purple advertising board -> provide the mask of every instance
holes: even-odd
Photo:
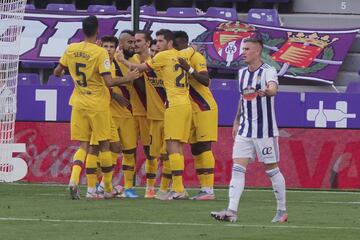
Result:
[[[357,106],[360,101],[360,94],[318,93],[279,92],[275,98],[276,112],[277,120],[279,127],[322,128],[347,128],[360,129],[360,108]],[[41,86],[32,85],[28,86],[18,86],[17,105],[18,103],[17,121],[70,121],[71,108],[67,104],[72,91],[72,87],[63,86],[59,87],[53,86]],[[231,126],[233,122],[236,111],[239,98],[239,94],[236,81],[214,80],[211,87],[214,96],[218,104],[219,112],[219,125],[224,126]]]
[[[190,17],[171,17],[162,15],[154,16],[140,15],[140,28],[153,31],[151,35],[155,36],[155,32],[163,27],[173,30],[182,30],[187,32],[191,41],[198,46],[198,50],[204,54],[210,67],[236,70],[245,65],[241,57],[243,40],[248,37],[261,37],[264,43],[263,61],[275,67],[279,76],[283,76],[332,83],[359,29],[344,29],[338,30],[285,28],[253,25],[238,21],[230,22],[224,19],[204,16]],[[40,11],[26,13],[23,33],[21,43],[21,61],[58,61],[69,43],[82,41],[83,37],[81,30],[81,21],[87,13],[56,13]],[[118,36],[122,30],[131,28],[130,14],[121,14],[113,15],[102,14],[98,15],[100,23],[100,36],[108,34]]]

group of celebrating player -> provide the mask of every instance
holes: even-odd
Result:
[[[70,194],[73,199],[80,199],[79,184],[81,170],[85,162],[87,181],[87,198],[111,198],[119,196],[129,198],[139,197],[134,188],[136,150],[139,139],[142,143],[145,156],[146,184],[145,198],[156,198],[162,200],[185,199],[190,198],[183,184],[184,159],[183,144],[190,143],[196,171],[201,187],[200,193],[191,198],[197,200],[211,200],[215,198],[213,189],[215,160],[211,148],[211,143],[217,139],[218,112],[216,103],[209,89],[210,82],[205,57],[188,45],[188,37],[185,32],[162,29],[156,32],[156,40],[151,39],[151,32],[122,30],[118,40],[115,36],[103,36],[101,42],[97,42],[98,28],[98,20],[94,15],[83,19],[83,31],[86,39],[82,42],[70,44],[61,58],[59,64],[54,71],[54,75],[61,76],[67,68],[75,82],[75,87],[69,103],[72,107],[71,124],[71,139],[79,141],[81,145],[74,156],[71,176],[69,184]],[[113,186],[112,181],[114,167],[121,152],[124,187]],[[158,160],[162,161],[161,179],[159,190],[155,193],[155,183],[159,165]],[[100,174],[102,181],[98,183]]]
[[[211,143],[217,140],[218,109],[216,103],[209,89],[209,79],[205,57],[188,45],[188,35],[182,31],[173,32],[167,29],[162,29],[156,32],[156,42],[152,40],[150,32],[144,31],[133,32],[128,30],[122,31],[118,39],[112,36],[104,36],[97,45],[98,21],[94,15],[83,19],[84,42],[70,44],[53,73],[59,77],[67,67],[76,84],[69,102],[72,106],[71,125],[71,138],[80,142],[80,147],[75,154],[69,187],[72,199],[80,199],[78,184],[82,167],[85,161],[87,181],[87,198],[112,198],[116,196],[131,198],[139,197],[134,189],[135,164],[137,143],[141,140],[146,158],[146,189],[145,198],[156,198],[162,200],[187,199],[189,197],[183,185],[184,160],[183,145],[189,142],[195,163],[196,172],[200,181],[201,191],[192,199],[199,200],[211,200],[215,198],[213,187],[215,159],[211,150]],[[272,222],[285,223],[288,218],[286,206],[286,188],[285,179],[278,166],[279,159],[278,132],[275,114],[274,97],[277,93],[278,81],[276,69],[263,62],[261,58],[263,46],[261,37],[243,39],[242,56],[247,66],[239,70],[239,84],[240,98],[233,128],[233,165],[229,190],[229,204],[226,210],[211,212],[211,216],[218,220],[236,222],[239,202],[245,187],[245,175],[248,164],[257,157],[264,165],[265,170],[272,184],[277,203],[277,210]],[[112,182],[114,167],[121,151],[124,187],[113,187]],[[158,158],[163,164],[159,191],[155,194],[155,180],[158,169]],[[99,175],[102,175],[102,180],[97,188]]]

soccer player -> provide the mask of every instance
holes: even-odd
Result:
[[[178,59],[181,65],[189,74],[190,92],[193,115],[193,124],[190,135],[191,150],[195,163],[196,172],[199,180],[200,180],[201,190],[196,196],[192,197],[193,200],[211,200],[215,199],[215,196],[213,188],[214,184],[214,174],[215,160],[211,148],[212,142],[217,141],[218,119],[218,111],[217,104],[209,88],[210,81],[207,69],[207,65],[205,57],[200,52],[195,52],[190,59],[190,65],[186,63],[183,59]],[[183,31],[174,31],[174,45],[177,50],[180,50],[188,48],[189,41],[187,33]]]
[[[164,117],[164,138],[166,142],[166,147],[169,158],[172,174],[172,190],[168,195],[166,199],[170,200],[177,199],[188,199],[188,194],[184,187],[182,179],[184,168],[183,144],[187,142],[189,138],[191,123],[191,105],[189,97],[189,87],[187,74],[180,65],[178,58],[183,57],[189,59],[190,55],[194,53],[194,49],[190,48],[180,52],[173,48],[173,32],[167,29],[162,29],[156,32],[157,48],[159,52],[151,59],[142,64],[133,64],[126,62],[129,66],[138,68],[141,71],[147,71],[153,69],[158,77],[164,81],[164,85],[167,97],[167,104]]]
[[[149,54],[152,59],[158,52],[156,44],[156,39],[153,39],[151,42],[151,44],[149,50]]]
[[[282,223],[287,221],[288,217],[286,209],[285,186],[285,180],[278,166],[279,156],[278,138],[279,134],[276,122],[274,104],[274,97],[277,92],[278,83],[277,74],[275,68],[263,63],[261,59],[261,54],[263,46],[261,39],[257,38],[249,38],[244,40],[243,53],[243,57],[244,61],[248,66],[239,70],[239,88],[241,95],[236,116],[233,127],[233,136],[235,140],[233,148],[233,161],[232,176],[229,187],[229,204],[227,209],[219,212],[211,212],[211,216],[218,220],[234,222],[237,221],[237,211],[240,198],[244,189],[246,169],[250,161],[254,160],[257,154],[259,161],[263,162],[267,174],[271,180],[275,196],[277,200],[277,210],[276,214],[272,220],[273,223],[277,222]]]
[[[166,100],[167,100],[165,91],[163,81],[157,77],[156,73],[152,70],[144,71],[146,93],[147,113],[147,119],[149,120],[150,128],[150,151],[149,153],[150,157],[147,161],[145,166],[147,177],[147,182],[145,198],[155,198],[155,189],[154,188],[156,175],[158,167],[157,157],[163,162],[163,169],[160,186],[160,190],[157,194],[156,197],[160,198],[166,194],[172,177],[171,172],[170,163],[168,160],[164,138],[164,116]],[[150,32],[144,31],[137,31],[135,35],[135,52],[140,55],[140,60],[142,63],[151,59],[151,51],[155,56],[156,52],[156,43],[152,45],[153,51],[150,45],[155,42],[151,38]]]
[[[148,120],[146,118],[146,101],[145,88],[141,83],[145,82],[142,75],[141,78],[133,82],[133,84],[127,84],[126,87],[129,95],[132,108],[132,112],[134,127],[131,125],[131,131],[127,130],[126,134],[137,140],[139,137],[144,147],[144,152],[148,162],[150,158],[148,152],[150,141]],[[123,152],[124,157],[122,166],[124,174],[124,184],[125,190],[123,193],[123,197],[133,198],[137,198],[138,195],[133,187],[134,185],[136,150],[136,145],[131,149],[124,149]],[[140,63],[139,56],[135,54],[135,40],[134,33],[128,29],[121,32],[119,39],[119,50],[122,50],[125,58],[126,59],[133,63]],[[125,64],[120,62],[117,62],[123,75],[130,70]]]
[[[87,154],[90,138],[99,143],[99,148],[102,153],[100,156],[101,169],[103,173],[105,188],[105,198],[112,197],[112,162],[109,144],[110,134],[110,95],[107,86],[112,86],[123,83],[123,80],[136,79],[139,75],[139,71],[133,71],[123,78],[112,78],[110,73],[111,67],[109,56],[106,50],[96,45],[96,40],[98,33],[98,19],[94,16],[85,17],[82,23],[82,29],[85,36],[85,40],[79,43],[70,44],[61,58],[59,64],[54,70],[54,75],[60,76],[64,73],[64,69],[68,68],[71,76],[75,83],[75,87],[69,102],[72,107],[71,124],[71,139],[76,140],[80,142],[80,146],[74,157],[73,167],[69,187],[72,199],[80,199],[78,188],[79,180],[82,165],[86,157],[86,170],[89,196],[93,194],[95,195],[97,178],[96,173],[97,165],[96,161],[97,157],[91,154]]]

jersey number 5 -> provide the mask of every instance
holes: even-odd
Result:
[[[181,72],[180,73],[176,78],[176,86],[182,88],[187,87],[188,85],[188,76],[186,72],[184,70],[179,64],[175,64],[175,71],[178,71],[180,69]],[[185,83],[181,83],[181,80],[184,79],[185,77]]]
[[[82,72],[80,68],[82,68],[86,67],[86,64],[78,63],[76,63],[76,75],[80,77],[80,80],[76,80],[77,84],[82,87],[87,87],[86,74],[83,72]]]

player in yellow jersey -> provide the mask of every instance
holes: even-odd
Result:
[[[173,48],[173,32],[167,29],[162,29],[156,32],[157,46],[159,52],[151,59],[142,64],[136,64],[126,63],[131,67],[135,67],[142,71],[147,71],[153,69],[159,78],[163,80],[167,96],[167,101],[164,119],[164,137],[171,167],[172,173],[172,190],[168,195],[167,200],[180,199],[187,199],[188,195],[184,188],[182,177],[184,169],[184,165],[183,144],[188,141],[190,132],[192,111],[189,96],[189,87],[187,74],[180,65],[178,59],[181,57],[189,59],[194,52],[192,48],[187,51],[180,52]]]
[[[127,134],[131,128],[134,129],[132,132],[135,132],[135,124],[133,118],[131,111],[130,98],[125,86],[115,86],[110,88],[111,97],[112,97],[110,105],[112,120],[111,132],[110,147],[113,163],[113,167],[115,167],[122,145],[126,150],[133,149],[136,145],[136,137],[131,138],[131,135]],[[111,75],[114,77],[118,76],[119,77],[123,76],[119,66],[115,61],[114,57],[116,50],[118,46],[118,40],[115,36],[106,35],[101,38],[101,46],[107,50],[110,58],[111,64]],[[119,185],[113,187],[113,192],[115,196],[119,196],[122,192],[122,187]],[[104,185],[102,181],[98,187],[97,192],[101,194],[104,192]],[[91,145],[89,150],[91,152]]]
[[[153,39],[151,42],[149,50],[149,54],[152,59],[158,52],[156,45],[157,42],[156,39]]]
[[[218,111],[217,104],[209,88],[210,81],[207,69],[207,65],[205,57],[201,53],[197,52],[190,58],[190,65],[185,61],[180,60],[181,65],[190,75],[189,81],[190,85],[190,92],[193,114],[193,125],[191,130],[190,139],[192,155],[195,161],[195,165],[197,176],[200,181],[201,189],[198,195],[191,198],[195,200],[210,200],[215,199],[215,196],[213,188],[214,184],[214,174],[215,160],[211,148],[212,142],[217,141],[218,121]],[[187,49],[189,42],[187,33],[183,31],[174,31],[174,45],[178,50]]]
[[[147,177],[147,182],[145,198],[160,198],[166,194],[172,178],[170,164],[166,151],[166,148],[164,138],[164,121],[165,105],[167,100],[164,85],[162,80],[158,78],[156,74],[152,69],[144,72],[146,94],[147,110],[147,119],[149,120],[150,128],[150,155],[152,159],[147,161],[145,166]],[[135,52],[140,56],[140,60],[142,63],[151,59],[150,50],[152,39],[149,31],[137,31],[135,34]],[[159,192],[155,196],[155,190],[154,188],[156,175],[158,167],[157,157],[163,162],[163,166]],[[157,49],[154,49],[154,56]]]
[[[130,95],[130,100],[132,108],[132,113],[135,124],[135,133],[130,132],[129,134],[134,135],[135,137],[140,139],[144,147],[144,152],[147,159],[146,162],[152,161],[152,159],[149,154],[149,147],[150,141],[148,120],[146,118],[146,95],[144,85],[144,79],[142,75],[141,78],[131,84],[126,85]],[[134,156],[128,162],[126,157],[124,160],[123,163],[124,177],[124,182],[125,186],[124,197],[139,197],[133,187],[134,182],[135,170],[135,148],[133,152],[125,153],[130,157]],[[135,46],[135,42],[134,33],[129,30],[125,30],[120,33],[119,39],[119,48],[123,53],[125,58],[131,62],[136,63],[140,63],[139,57],[134,51]],[[130,69],[124,64],[119,61],[119,66],[125,74]]]
[[[79,199],[80,197],[77,185],[79,184],[79,177],[81,170],[81,166],[86,159],[86,168],[88,188],[87,198],[96,198],[95,188],[97,180],[96,171],[97,167],[96,158],[98,157],[91,154],[87,154],[90,138],[99,143],[99,148],[102,153],[100,156],[101,169],[104,175],[105,192],[104,196],[107,198],[112,197],[112,186],[111,182],[112,174],[112,162],[109,144],[110,134],[110,95],[107,86],[112,86],[123,83],[126,80],[137,78],[140,72],[133,71],[123,78],[111,78],[111,66],[109,56],[106,50],[96,45],[96,40],[98,33],[98,20],[94,15],[83,19],[82,25],[82,29],[85,36],[85,40],[79,43],[70,44],[61,58],[59,64],[54,70],[54,75],[61,76],[67,67],[75,83],[75,87],[69,102],[72,107],[71,124],[71,139],[76,140],[80,142],[80,149],[75,153],[71,179],[69,185],[71,196],[74,199]]]

